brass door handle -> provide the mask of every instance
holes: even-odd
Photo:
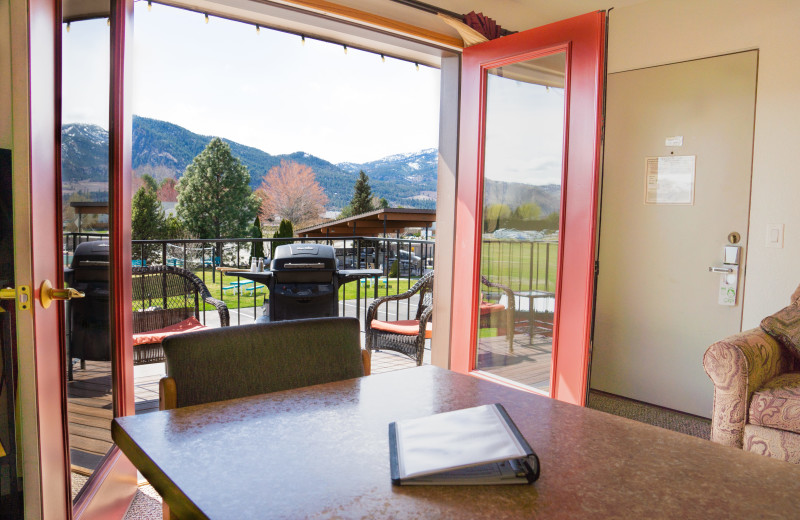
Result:
[[[51,305],[52,301],[68,300],[86,297],[84,293],[72,288],[68,288],[58,289],[54,288],[49,280],[44,280],[40,287],[40,292],[39,296],[42,307],[46,309]]]

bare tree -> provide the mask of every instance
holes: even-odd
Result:
[[[316,182],[314,174],[310,167],[291,161],[282,160],[280,165],[270,169],[256,193],[262,199],[262,219],[269,220],[278,217],[291,221],[296,227],[302,224],[311,223],[317,220],[323,211],[328,199],[320,185]]]
[[[158,189],[157,195],[159,200],[163,202],[177,202],[177,198],[178,194],[177,189],[177,185],[178,181],[173,178],[166,178],[160,185]]]

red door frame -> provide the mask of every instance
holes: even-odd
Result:
[[[71,507],[69,491],[69,455],[66,428],[66,403],[64,359],[65,354],[61,323],[63,312],[57,305],[46,309],[39,304],[41,282],[47,279],[56,284],[63,279],[62,259],[59,246],[61,233],[60,190],[57,163],[60,153],[60,118],[56,112],[60,105],[60,84],[56,81],[60,49],[61,3],[43,0],[30,0],[27,4],[26,33],[28,78],[15,84],[15,88],[27,87],[27,162],[29,166],[29,184],[27,193],[15,192],[14,204],[29,207],[27,227],[30,231],[30,241],[28,245],[23,238],[15,236],[15,248],[30,245],[30,281],[20,280],[21,265],[15,274],[16,286],[30,283],[34,298],[31,307],[33,318],[33,337],[24,339],[34,350],[36,427],[29,430],[37,432],[38,476],[29,465],[23,471],[23,479],[38,478],[39,497],[30,492],[34,486],[23,482],[26,508],[38,508],[43,518],[63,518]],[[14,12],[12,4],[13,23],[21,23],[20,11]],[[23,143],[15,143],[15,148],[26,148]],[[29,345],[21,344],[19,350],[27,349]],[[19,232],[21,226],[14,225],[15,232]],[[21,39],[21,31],[15,37]]]
[[[40,496],[25,496],[27,506],[39,509],[43,518],[109,519],[123,517],[136,491],[136,472],[134,466],[114,446],[85,488],[74,509],[69,491],[71,483],[66,398],[65,348],[63,330],[63,303],[44,309],[39,302],[41,281],[49,279],[57,286],[63,282],[61,243],[60,142],[61,128],[61,2],[49,0],[27,0],[29,148],[30,180],[28,200],[14,201],[30,207],[31,284],[34,291],[33,313],[34,323],[32,343],[35,354],[37,438],[39,459],[37,476],[28,469],[23,472],[26,479],[38,478]],[[112,271],[112,335],[113,355],[118,359],[113,376],[115,391],[114,412],[118,415],[133,414],[135,409],[133,395],[130,236],[130,164],[131,120],[130,103],[123,95],[127,81],[124,74],[132,45],[133,0],[111,1],[112,36],[110,150],[110,198],[113,265],[120,266]]]
[[[463,52],[458,186],[457,190],[451,333],[451,369],[465,373],[475,372],[475,347],[477,336],[477,302],[480,290],[478,265],[480,258],[483,187],[483,166],[486,86],[488,69],[560,51],[566,51],[565,126],[560,232],[551,378],[551,397],[584,406],[587,391],[593,293],[599,173],[600,141],[605,43],[605,14],[601,10],[469,47]]]

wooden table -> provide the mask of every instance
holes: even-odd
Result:
[[[275,518],[531,518],[797,518],[800,511],[800,467],[604,413],[560,402],[463,375],[427,366],[346,381],[163,412],[114,419],[111,436],[177,514],[190,518],[235,519]],[[541,477],[533,486],[393,487],[389,481],[388,422],[494,402],[502,403],[541,459]]]

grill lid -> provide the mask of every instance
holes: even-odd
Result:
[[[271,265],[271,271],[298,270],[311,270],[316,271],[323,270],[336,271],[335,249],[331,246],[322,244],[289,244],[277,246],[275,252]]]
[[[109,242],[105,240],[85,242],[78,245],[75,250],[71,266],[74,269],[102,269],[107,270],[109,267]]]

